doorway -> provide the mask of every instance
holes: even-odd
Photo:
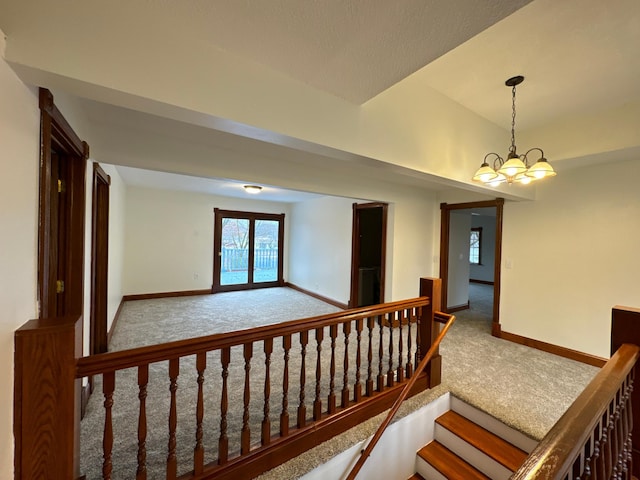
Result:
[[[284,214],[272,214],[222,210],[215,208],[214,213],[214,256],[212,293],[227,291],[284,286],[283,271]]]
[[[93,172],[92,215],[91,278],[90,338],[89,350],[91,355],[107,352],[108,348],[107,323],[108,309],[108,265],[109,205],[110,177],[103,170],[98,163],[93,163]]]
[[[388,205],[384,203],[368,203],[364,204],[353,204],[352,258],[351,273],[351,289],[349,307],[352,308],[383,303],[385,298],[384,294],[385,276],[387,216]]]
[[[491,318],[491,335],[500,336],[499,312],[501,277],[502,223],[504,199],[498,198],[494,200],[456,204],[441,204],[440,274],[442,280],[442,298],[443,310],[450,312],[469,307],[469,290],[463,291],[461,296],[455,285],[465,280],[480,300],[488,299]],[[483,209],[490,209],[495,218],[490,224],[490,228],[471,222],[473,212],[481,214]],[[483,237],[490,237],[493,241],[492,250],[482,253],[480,243]],[[473,284],[468,283],[471,279],[476,280]]]
[[[84,294],[84,244],[85,180],[86,164],[89,154],[89,146],[79,138],[54,104],[51,91],[40,87],[39,94],[39,105],[41,112],[41,155],[39,221],[38,276],[39,318],[61,317],[71,315],[82,315]]]

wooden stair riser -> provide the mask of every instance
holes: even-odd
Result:
[[[434,440],[420,450],[417,456],[417,468],[425,473],[428,480],[490,480],[489,478],[438,442]]]
[[[511,471],[483,452],[467,442],[454,433],[440,425],[436,423],[435,432],[435,439],[465,461],[489,477],[494,480],[508,480],[512,473]]]
[[[529,454],[537,445],[537,441],[514,429],[487,413],[463,401],[456,397],[451,396],[451,409],[461,415],[480,426],[496,435]]]

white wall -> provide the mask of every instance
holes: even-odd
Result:
[[[213,281],[213,242],[214,208],[267,213],[285,213],[284,274],[287,278],[287,252],[289,241],[288,228],[290,204],[255,200],[248,200],[195,193],[134,187],[128,187],[126,194],[125,239],[123,278],[123,294],[137,294],[210,289]]]
[[[343,303],[348,303],[350,294],[352,221],[352,205],[356,200],[344,198],[327,196],[293,204],[291,210],[289,261],[289,270],[288,281],[300,287]]]
[[[0,190],[0,362],[0,385],[4,386],[0,393],[0,479],[13,479],[13,407],[14,331],[28,320],[37,317],[36,293],[37,255],[37,218],[39,143],[39,113],[37,92],[25,86],[15,75],[4,60],[0,59],[0,138],[0,176],[3,180]],[[0,31],[0,51],[2,50],[3,36]]]
[[[600,173],[603,166],[598,165],[563,172],[539,185],[536,202],[506,203],[504,211],[503,255],[501,305],[502,330],[604,357],[609,357],[611,309],[615,304],[640,307],[640,289],[637,282],[640,269],[640,253],[638,249],[640,234],[640,191],[637,182],[640,177],[640,159],[607,164],[605,173]],[[504,268],[508,261],[512,264],[510,269]]]
[[[482,227],[482,240],[481,265],[470,264],[470,279],[490,282],[494,281],[495,245],[496,235],[495,236],[496,222],[496,217],[483,215],[471,215],[471,228]]]
[[[470,212],[466,211],[459,212],[455,211],[451,211],[450,218],[448,273],[447,307],[451,308],[466,305],[469,300],[468,291],[469,271],[470,273],[469,258],[471,218]]]

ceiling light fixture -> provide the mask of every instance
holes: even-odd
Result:
[[[484,183],[496,187],[505,182],[509,184],[515,183],[527,184],[534,180],[555,176],[556,172],[544,156],[542,149],[536,147],[532,148],[522,155],[517,155],[515,142],[516,92],[516,86],[523,82],[524,76],[516,76],[506,80],[505,85],[512,88],[512,111],[511,134],[511,144],[506,161],[497,153],[489,153],[485,156],[482,164],[473,177],[473,181]],[[528,155],[535,151],[539,153],[539,157],[535,164],[529,165]],[[493,158],[493,167],[487,162]]]
[[[256,185],[244,185],[244,188],[246,192],[253,194],[259,194],[263,187]]]

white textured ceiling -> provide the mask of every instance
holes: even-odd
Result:
[[[189,25],[199,25],[201,38],[215,46],[266,65],[315,87],[358,104],[363,103],[518,9],[532,0],[362,0],[356,1],[334,0],[304,0],[235,1],[220,0],[195,3]]]
[[[504,128],[510,127],[510,93],[503,83],[510,76],[522,74],[526,80],[518,89],[517,132],[585,115],[595,115],[625,104],[640,103],[640,0],[271,0],[259,1],[237,0],[115,0],[111,2],[63,0],[0,0],[0,27],[8,37],[33,35],[54,23],[64,29],[92,34],[134,38],[143,30],[206,45],[262,65],[359,105],[410,75],[420,80],[407,88],[432,88]],[[403,171],[386,177],[424,183]],[[235,149],[228,137],[223,137],[226,149]],[[640,134],[640,118],[630,121]],[[152,51],[149,55],[162,56],[163,51]]]

